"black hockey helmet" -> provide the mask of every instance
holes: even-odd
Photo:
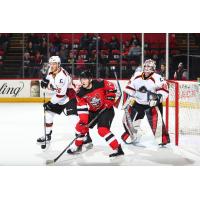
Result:
[[[85,70],[81,72],[79,76],[80,79],[83,78],[91,79],[92,77],[92,72],[91,74],[90,70]]]

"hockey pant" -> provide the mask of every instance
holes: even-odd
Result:
[[[98,129],[98,134],[102,137],[103,137],[110,147],[114,150],[118,148],[119,144],[116,138],[112,132],[110,131],[110,127],[113,119],[114,117],[114,109],[112,108],[105,110],[99,117],[97,120],[90,128],[93,128],[96,124]],[[85,134],[78,133],[79,136],[75,142],[76,146],[78,146],[82,145],[85,138]],[[90,121],[95,117],[97,113],[95,112],[90,112],[89,115],[89,121]]]
[[[65,108],[66,110],[67,115],[77,115],[77,111],[76,108],[77,102],[75,98],[74,98],[70,100],[65,104],[64,105],[54,104],[52,105],[50,110],[45,111],[46,117],[46,131],[48,135],[51,131],[53,126],[53,121],[55,114],[59,114],[60,115]]]

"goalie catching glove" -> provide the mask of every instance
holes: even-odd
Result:
[[[158,94],[150,92],[149,95],[149,106],[152,107],[156,106],[162,102],[162,95],[160,94]]]

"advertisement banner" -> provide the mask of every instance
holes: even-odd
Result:
[[[14,97],[12,98],[21,97],[30,97],[30,84],[31,80],[0,80],[0,97]]]

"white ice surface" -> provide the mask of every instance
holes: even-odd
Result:
[[[46,150],[42,150],[36,143],[37,138],[44,134],[43,119],[43,108],[41,103],[0,103],[0,165],[46,165],[46,160],[51,160],[58,156],[61,152],[74,138],[74,127],[78,119],[77,116],[73,116],[67,117],[63,114],[59,115],[55,117],[54,127],[52,137],[52,141],[50,145]],[[155,141],[145,120],[142,123],[142,127],[145,131],[138,146],[126,145],[122,143],[120,137],[123,132],[122,122],[121,122],[123,111],[119,110],[115,110],[115,117],[111,129],[122,144],[125,153],[125,155],[115,159],[111,159],[107,156],[112,152],[105,141],[98,135],[96,127],[91,131],[91,135],[94,144],[94,148],[82,154],[73,156],[66,153],[54,164],[57,165],[98,165],[102,166],[113,165],[139,165],[148,166],[152,165],[156,166],[163,165],[177,165],[181,166],[190,165],[200,165],[200,136],[189,135],[180,137],[180,144],[178,147],[174,145],[174,135],[170,135],[172,143],[163,148],[159,148]]]

